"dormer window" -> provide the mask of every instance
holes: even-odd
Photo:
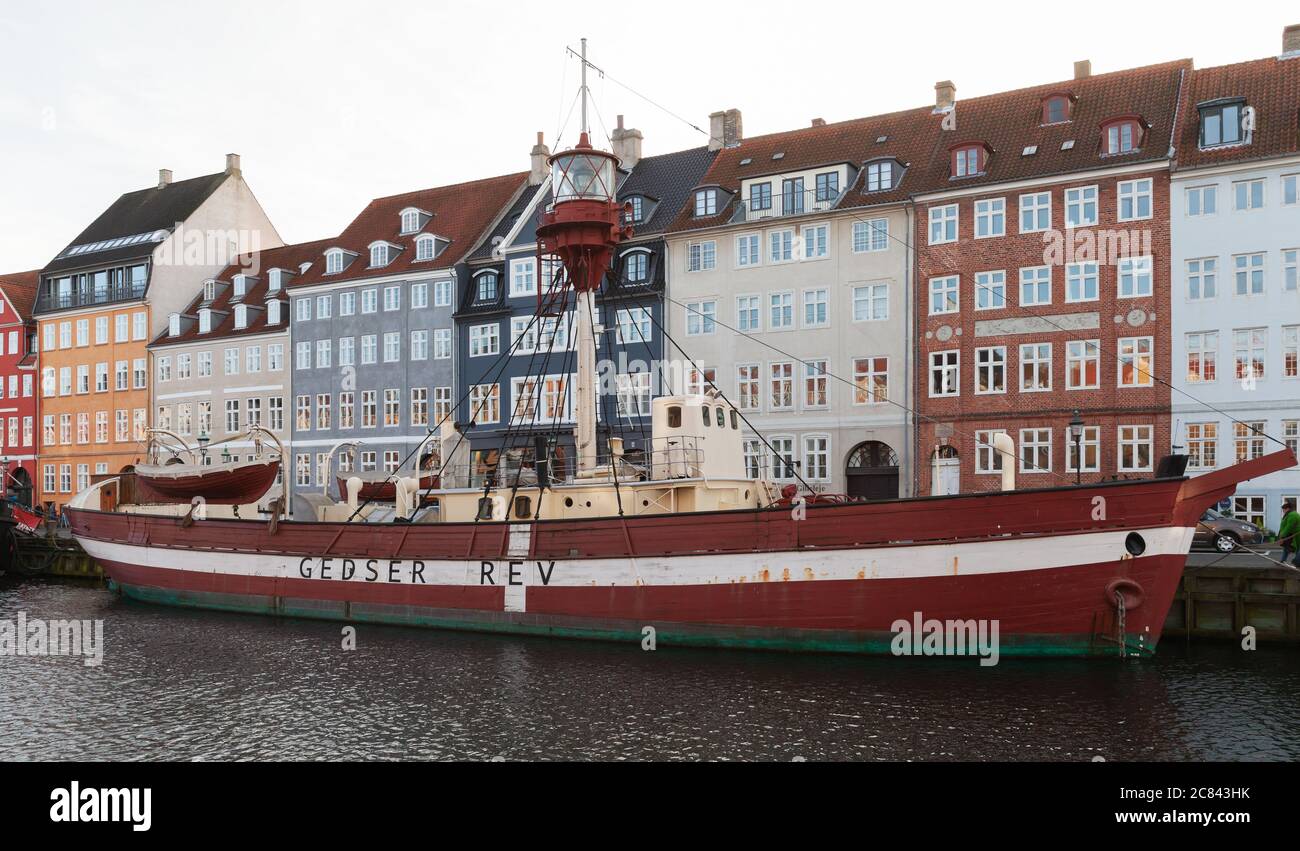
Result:
[[[401,234],[411,234],[417,232],[422,226],[422,216],[419,210],[413,208],[409,208],[401,212]]]
[[[341,249],[332,249],[326,252],[326,274],[335,274],[340,273],[346,268],[346,252]]]
[[[1047,125],[1067,122],[1071,120],[1071,116],[1073,101],[1067,94],[1055,94],[1043,99],[1041,124]]]
[[[391,256],[391,246],[385,242],[374,243],[369,246],[370,256],[370,268],[385,266],[390,262]]]
[[[839,197],[839,172],[826,172],[815,175],[815,202],[833,202]]]
[[[1238,144],[1249,141],[1249,134],[1245,128],[1244,118],[1247,108],[1243,99],[1233,99],[1216,101],[1199,105],[1200,127],[1199,147],[1204,148]]]
[[[1119,155],[1134,152],[1140,148],[1142,139],[1142,126],[1136,118],[1127,117],[1113,120],[1103,125],[1102,130],[1103,135],[1102,142],[1103,155]]]
[[[639,196],[632,196],[627,202],[630,207],[629,217],[629,221],[633,223],[638,223],[643,220],[644,212],[644,199]]]
[[[180,315],[177,313],[173,313],[169,315],[169,336],[175,337],[180,335],[181,331]]]
[[[241,274],[234,276],[233,280],[234,290],[234,298],[242,298],[246,295],[249,288],[249,276]]]
[[[203,287],[203,302],[211,302],[215,300],[216,294],[216,282],[210,279],[204,282]]]
[[[987,152],[983,145],[971,144],[955,147],[952,152],[951,173],[953,178],[960,178],[982,174],[986,166]]]
[[[896,163],[891,159],[867,163],[866,170],[865,192],[873,192],[887,190],[894,188],[896,180]]]
[[[267,325],[278,325],[281,320],[281,308],[282,302],[278,299],[273,299],[267,302]]]
[[[498,291],[498,277],[496,273],[492,271],[488,271],[480,274],[477,278],[477,285],[476,300],[479,302],[490,302],[496,300]]]
[[[717,211],[717,206],[718,194],[716,189],[711,188],[699,190],[695,193],[695,217],[704,217],[716,215]]]
[[[212,329],[212,312],[209,308],[204,308],[199,310],[199,333],[210,333]]]
[[[283,277],[284,271],[280,269],[271,269],[268,273],[268,288],[270,292],[277,292],[281,290],[283,286]]]
[[[235,306],[235,329],[243,329],[247,327],[248,309],[243,303]]]
[[[420,261],[431,260],[435,258],[436,254],[436,238],[430,235],[425,235],[416,239],[415,243],[416,249],[415,260]]]

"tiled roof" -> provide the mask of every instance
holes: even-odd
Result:
[[[505,208],[513,204],[518,192],[526,189],[526,171],[481,180],[412,192],[373,200],[339,236],[324,247],[345,249],[358,255],[342,273],[326,274],[323,260],[292,282],[293,287],[353,280],[450,267],[468,256]],[[451,242],[433,261],[415,261],[415,239],[422,234],[433,234]],[[400,247],[397,257],[381,268],[369,268],[369,245],[384,240]],[[419,232],[401,235],[401,211],[409,207],[427,211],[433,215]]]
[[[20,316],[27,320],[31,317],[38,290],[41,269],[27,272],[7,274],[0,274],[0,290]]]
[[[213,174],[184,180],[123,194],[71,242],[60,255],[72,247],[162,230],[170,232],[178,222],[186,221],[198,208],[229,176],[225,171]],[[153,242],[143,242],[91,253],[56,257],[43,271],[52,272],[149,256],[157,245]]]
[[[302,263],[309,262],[316,266],[323,264],[322,252],[332,244],[332,240],[318,240],[259,251],[249,264],[232,264],[214,278],[227,284],[208,307],[217,312],[226,314],[208,333],[200,333],[197,321],[192,322],[180,335],[170,336],[166,328],[150,345],[169,345],[288,330],[290,317],[287,298],[281,311],[281,322],[275,326],[268,326],[265,307],[269,281],[269,269],[280,268],[297,274]],[[241,299],[233,299],[233,278],[242,271],[255,276],[254,283]],[[264,309],[251,311],[247,327],[240,329],[235,328],[234,304],[243,303]],[[203,291],[202,287],[182,314],[196,318],[203,303]]]
[[[1120,164],[1161,160],[1168,156],[1182,75],[1192,67],[1189,60],[1177,61],[962,100],[955,105],[955,129],[942,129],[944,114],[936,114],[932,106],[745,139],[737,146],[721,150],[698,185],[715,185],[737,194],[744,178],[798,171],[831,164],[850,163],[858,167],[870,160],[893,157],[906,168],[893,191],[864,193],[862,174],[845,192],[837,208],[852,208],[899,201],[930,192],[1050,176]],[[1139,115],[1149,126],[1139,150],[1124,155],[1101,156],[1101,123],[1125,115]],[[992,151],[983,174],[959,179],[950,178],[950,150],[965,142],[984,144]],[[680,231],[729,223],[741,199],[735,197],[716,216],[696,219],[689,198],[668,230]],[[1041,125],[1043,100],[1050,94],[1068,93],[1076,102],[1069,122]],[[1030,145],[1038,148],[1032,156],[1022,155]],[[1069,139],[1075,143],[1064,151],[1061,144]]]
[[[1177,168],[1189,168],[1291,155],[1300,152],[1300,55],[1286,58],[1276,57],[1193,71],[1186,89],[1178,139]],[[1203,150],[1199,148],[1200,121],[1197,103],[1241,96],[1255,111],[1255,123],[1250,143]]]
[[[528,186],[520,195],[512,206],[468,259],[472,262],[492,259],[492,252],[495,245],[493,240],[504,240],[515,224],[520,216],[524,215],[538,190],[536,186]],[[550,198],[550,191],[540,200],[529,221],[524,224],[516,238],[516,244],[525,245],[535,242],[536,213],[545,208]]]
[[[658,201],[649,219],[635,225],[633,238],[661,233],[672,223],[693,189],[697,186],[715,157],[715,153],[704,146],[672,153],[642,158],[619,187],[618,196],[622,201],[638,194]]]

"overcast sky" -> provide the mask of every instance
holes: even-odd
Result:
[[[0,273],[42,267],[119,194],[155,184],[158,168],[172,168],[177,180],[221,170],[226,152],[241,153],[245,177],[287,242],[335,236],[370,198],[525,169],[537,130],[552,143],[575,96],[578,66],[564,51],[587,35],[591,62],[661,106],[656,107],[609,80],[593,77],[593,128],[600,139],[619,113],[644,133],[646,155],[701,145],[705,138],[667,110],[707,130],[710,111],[740,107],[746,136],[800,127],[816,116],[835,121],[931,103],[935,81],[952,78],[962,98],[1070,78],[1073,60],[1091,58],[1095,73],[1186,57],[1205,67],[1277,54],[1284,24],[1300,22],[1300,6],[1292,2],[1239,3],[1226,15],[1222,3],[961,3],[683,2],[577,3],[313,2],[27,2],[2,0],[0,24]],[[574,113],[564,136],[571,141],[579,120]]]

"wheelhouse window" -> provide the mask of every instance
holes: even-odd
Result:
[[[1204,148],[1236,144],[1248,141],[1243,119],[1246,105],[1241,99],[1203,104],[1198,107],[1200,122],[1199,147]]]

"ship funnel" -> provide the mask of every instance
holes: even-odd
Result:
[[[1016,463],[1015,444],[1010,435],[1004,432],[999,432],[993,436],[992,443],[994,450],[1000,454],[1002,463],[1001,474],[1001,491],[1011,491],[1015,489],[1015,477]]]

